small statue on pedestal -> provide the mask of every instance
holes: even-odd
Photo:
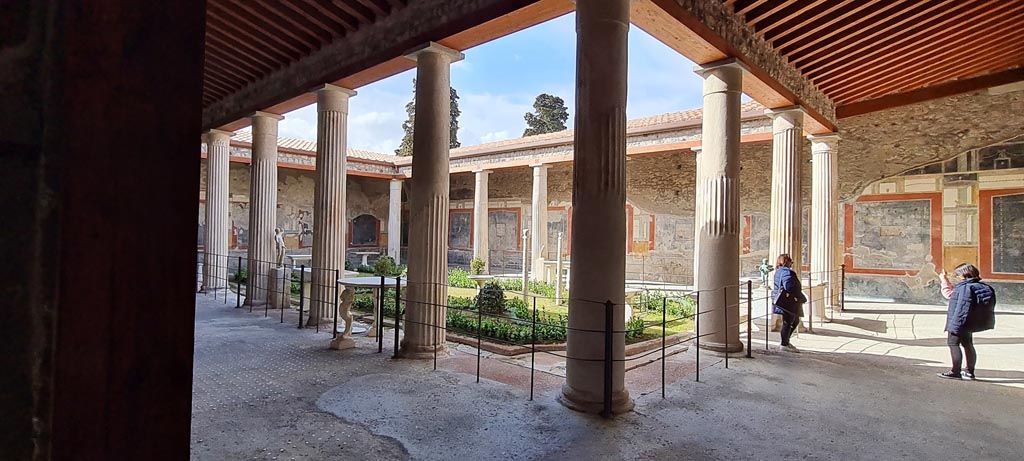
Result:
[[[284,259],[287,249],[284,240],[282,230],[279,228],[275,228],[275,250],[277,267],[283,267],[284,263]]]
[[[772,265],[768,264],[768,259],[763,257],[762,263],[759,267],[761,282],[762,286],[767,287],[769,274],[774,268]]]
[[[329,348],[335,350],[341,350],[355,347],[355,343],[352,337],[353,319],[351,311],[354,301],[354,291],[350,288],[345,288],[340,295],[340,303],[338,317],[346,324],[343,332],[338,334],[330,343]]]

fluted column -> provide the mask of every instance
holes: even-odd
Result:
[[[484,274],[489,273],[489,216],[488,212],[489,206],[489,178],[490,170],[474,170],[475,178],[473,228],[473,255],[484,262]]]
[[[311,301],[306,325],[315,326],[325,316],[331,315],[336,302],[336,272],[344,270],[347,223],[346,213],[347,123],[349,98],[355,95],[355,91],[331,85],[325,85],[316,91],[317,99],[317,129],[316,176],[313,207],[313,232]]]
[[[624,306],[626,236],[625,207],[625,125],[627,70],[627,47],[629,23],[629,0],[577,2],[576,114],[574,135],[572,258],[571,273],[572,289],[568,311],[566,379],[559,401],[570,408],[588,412],[603,411],[606,314],[605,301],[613,302],[611,334],[611,411],[615,413],[628,411],[634,406],[624,383],[625,336],[624,332]]]
[[[798,108],[765,111],[773,121],[773,143],[771,200],[770,219],[769,264],[774,265],[778,256],[783,253],[789,253],[793,260],[793,269],[799,273],[802,265],[801,255],[802,207],[801,190],[802,144],[804,140],[802,131],[803,111]]]
[[[532,280],[544,281],[544,262],[546,258],[545,248],[547,244],[547,218],[548,200],[547,173],[550,165],[538,164],[532,165],[533,173],[532,208],[532,223],[530,236],[531,244],[531,253]]]
[[[277,146],[278,124],[284,117],[279,115],[257,111],[252,117],[252,141],[250,174],[249,215],[248,278],[246,305],[262,304],[268,301],[267,294],[269,269],[274,259],[274,230],[276,223],[277,191]]]
[[[699,67],[696,72],[704,78],[703,91],[704,96],[701,159],[696,177],[704,195],[700,205],[697,237],[700,253],[698,257],[697,286],[700,291],[700,310],[705,313],[699,316],[701,335],[708,335],[700,340],[700,347],[713,351],[728,352],[741,351],[743,346],[739,339],[738,303],[740,207],[740,104],[743,69],[735,60],[731,59]]]
[[[838,239],[837,216],[837,164],[836,160],[839,138],[838,134],[808,136],[811,142],[812,166],[812,188],[810,249],[809,256],[813,283],[828,282],[830,287],[826,290],[827,307],[837,306],[839,273],[831,272],[839,268],[836,256],[836,243]]]
[[[390,188],[387,232],[388,230],[388,253],[394,260],[396,264],[401,264],[401,255],[400,251],[401,245],[401,212],[402,180],[393,178],[390,182]]]
[[[703,202],[704,196],[700,181],[695,181],[695,196],[693,230],[694,234],[693,243],[693,259],[692,286],[696,289],[699,269],[700,241],[700,226],[697,224],[702,221]],[[690,149],[695,153],[695,172],[699,172],[701,168],[702,155],[701,155],[702,147],[694,147]]]
[[[229,212],[229,155],[231,132],[211,130],[206,134],[207,152],[207,170],[205,216],[206,222],[204,239],[205,253],[202,292],[210,292],[227,287],[228,237],[230,227]]]
[[[416,95],[416,110],[414,127],[412,171],[413,177],[410,199],[409,273],[406,312],[406,330],[398,356],[409,358],[430,358],[436,352],[446,352],[444,332],[446,315],[449,190],[450,100],[450,63],[464,58],[461,53],[432,42],[407,55],[417,61]]]

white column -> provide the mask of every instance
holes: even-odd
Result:
[[[697,177],[703,196],[700,206],[697,237],[700,253],[698,257],[697,286],[700,291],[700,310],[706,313],[699,316],[702,339],[699,346],[709,350],[723,352],[738,352],[744,347],[739,339],[739,247],[740,215],[740,104],[743,70],[736,60],[731,59],[699,67],[696,72],[704,78],[703,90],[704,94],[701,159]]]
[[[474,170],[475,178],[473,226],[473,257],[484,261],[484,274],[489,273],[489,204],[489,178],[490,170]]]
[[[276,224],[277,190],[277,145],[278,123],[284,116],[263,112],[257,112],[251,116],[252,124],[251,172],[249,202],[248,284],[245,304],[250,305],[262,304],[268,301],[267,294],[269,269],[275,259],[274,229]]]
[[[204,239],[205,253],[202,292],[209,292],[227,287],[228,237],[230,228],[229,211],[229,155],[231,132],[211,130],[206,134],[207,152],[207,172],[205,213],[206,223]]]
[[[449,189],[450,101],[450,64],[463,58],[462,53],[431,42],[407,56],[417,61],[416,95],[416,109],[414,129],[412,171],[413,177],[410,200],[409,271],[406,310],[406,329],[399,356],[407,358],[430,358],[436,353],[445,353],[447,349],[444,334],[447,298],[447,268]]]
[[[576,111],[574,139],[573,209],[571,281],[572,285],[568,311],[566,379],[559,401],[567,406],[585,412],[602,412],[605,404],[605,360],[612,359],[609,404],[612,413],[628,412],[634,406],[624,383],[625,336],[624,332],[624,306],[626,233],[625,210],[626,187],[625,143],[626,125],[627,47],[629,23],[629,0],[578,1],[576,17],[577,43],[576,68]],[[611,355],[605,353],[607,334],[605,301],[611,301]]]
[[[316,175],[313,208],[313,238],[311,280],[311,298],[307,326],[315,326],[324,317],[332,315],[337,301],[336,274],[344,270],[347,226],[346,208],[347,134],[347,123],[349,98],[355,95],[355,91],[331,85],[325,85],[316,91],[317,99],[317,132]]]
[[[697,285],[699,267],[700,243],[700,227],[698,223],[702,222],[702,216],[704,196],[700,181],[695,181],[694,227],[693,228],[694,235],[693,242],[693,262],[692,285],[695,289]],[[691,148],[695,155],[695,163],[696,167],[695,172],[699,172],[701,168],[701,147],[695,147]]]
[[[779,110],[769,110],[765,112],[773,121],[773,147],[770,221],[769,264],[774,265],[778,256],[786,252],[793,258],[793,268],[798,274],[802,265],[801,254],[801,231],[802,201],[801,194],[802,144],[804,140],[802,130],[804,112],[799,107]]]
[[[401,209],[402,185],[403,181],[399,179],[392,179],[390,182],[390,190],[388,216],[388,224],[387,228],[388,234],[388,253],[394,260],[396,264],[401,264],[401,255],[400,251],[401,245]]]
[[[838,239],[837,214],[837,151],[840,138],[838,134],[808,136],[811,142],[812,166],[812,188],[810,250],[809,255],[813,283],[828,282],[830,286],[826,293],[826,307],[836,307],[838,300],[838,271],[839,265],[836,255],[836,243]]]
[[[530,165],[533,169],[532,212],[532,224],[530,236],[531,240],[531,279],[537,281],[544,281],[544,263],[546,258],[547,232],[547,218],[548,200],[547,173],[550,165],[541,164]]]

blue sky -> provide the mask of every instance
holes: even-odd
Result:
[[[571,128],[574,109],[575,55],[575,14],[570,14],[465,51],[465,59],[452,65],[451,74],[452,84],[459,93],[461,110],[459,138],[463,146],[520,137],[525,127],[523,115],[532,110],[532,103],[539,93],[548,93],[564,98],[571,114],[567,126]],[[629,119],[701,107],[701,79],[692,72],[694,64],[633,25],[629,34],[629,72],[627,114]],[[402,135],[401,125],[406,116],[404,106],[412,98],[412,81],[415,71],[411,70],[357,89],[359,94],[350,101],[348,139],[350,147],[391,154],[399,145]],[[313,105],[286,114],[279,131],[281,136],[316,140],[316,111]]]

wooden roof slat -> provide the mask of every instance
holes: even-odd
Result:
[[[763,36],[772,30],[810,11],[823,5],[828,6],[827,0],[814,0],[812,1],[796,3],[790,6],[788,11],[783,11],[780,18],[771,22],[756,30],[757,34]],[[830,9],[824,8],[819,14],[824,15]],[[798,28],[803,24],[795,26]]]
[[[264,41],[272,42],[283,46],[292,52],[301,56],[308,54],[311,50],[292,38],[288,35],[280,35],[272,32],[275,28],[274,26],[246,11],[235,10],[220,2],[210,2],[214,10],[220,10],[221,14],[230,17],[235,21],[245,25],[253,30],[247,31],[252,35],[261,35]]]
[[[332,27],[321,21],[315,16],[312,17],[306,14],[292,2],[284,2],[271,4],[269,0],[253,0],[259,5],[264,8],[269,10],[274,8],[278,5],[284,8],[277,9],[281,17],[294,27],[305,29],[311,35],[317,37],[321,45],[325,44],[336,38],[343,36],[344,31],[339,31],[336,25]]]
[[[326,17],[337,24],[343,26],[350,32],[356,31],[359,27],[359,23],[353,18],[343,13],[339,14],[325,3],[322,3],[318,0],[296,0],[296,5],[305,10],[311,15],[321,15]]]
[[[844,18],[849,14],[848,10],[842,10],[848,5],[854,2],[854,0],[844,0],[840,1],[834,1],[827,4],[825,9],[809,17],[801,19],[795,26],[778,30],[774,33],[765,32],[765,39],[770,43],[778,50],[790,43],[801,39],[811,34],[829,27],[836,22]],[[798,32],[805,27],[816,23],[819,21],[824,21],[823,23],[814,28],[814,30],[806,32],[790,40],[781,40],[785,37]]]
[[[931,24],[922,24],[923,29],[910,29],[904,34],[898,36],[892,41],[867,48],[864,53],[854,57],[847,57],[838,65],[807,70],[805,74],[820,87],[828,84],[832,81],[854,72],[859,68],[877,66],[896,56],[904,55],[908,52],[919,53],[921,45],[927,47],[926,43],[943,44],[947,42],[946,37],[940,42],[935,41],[930,33],[954,24],[960,24],[962,19],[976,15],[988,15],[1000,17],[1020,6],[1020,1],[1010,0],[994,8],[983,3],[979,3],[953,16]],[[966,29],[956,29],[948,34],[957,34],[964,30],[973,30],[980,25],[989,24],[990,18],[979,21],[973,21],[968,24]]]
[[[300,41],[312,50],[319,49],[326,41],[330,40],[331,36],[303,19],[300,15],[296,15],[291,9],[269,6],[265,1],[257,0],[232,0],[237,4],[242,5],[253,14],[267,22],[272,23],[274,27]]]
[[[289,60],[288,54],[283,52],[260,33],[241,26],[227,18],[221,18],[208,13],[207,19],[213,26],[221,28],[225,32],[223,36],[225,40],[231,40],[237,42],[251,41],[261,46],[254,46],[250,47],[257,50],[264,50],[268,53],[274,53],[273,62],[279,66]]]
[[[266,72],[272,71],[276,69],[278,65],[278,59],[270,55],[258,47],[253,46],[247,42],[235,40],[229,36],[222,34],[211,34],[207,33],[207,48],[222,48],[228,53],[234,53],[239,59],[244,59],[256,66],[264,68]]]
[[[872,11],[861,14],[864,10],[874,7],[878,2],[874,0],[854,3],[851,8],[847,9],[841,14],[787,41],[778,43],[777,49],[792,59],[811,47],[823,42],[830,44],[827,46],[836,46],[834,42],[824,42],[850,30],[859,25],[868,21],[872,18],[900,5],[905,0],[897,0],[883,3],[881,7]],[[843,5],[845,9],[846,2]]]
[[[744,15],[767,1],[768,0],[752,0],[750,3],[736,11],[736,14],[743,16]]]
[[[255,76],[264,75],[267,71],[230,53],[230,51],[217,48],[209,48],[207,52],[208,61],[215,61],[222,64],[222,67],[226,67],[227,69],[238,73],[248,81],[255,78]]]
[[[332,0],[330,3],[346,13],[350,15],[363,24],[369,24],[375,21],[375,18],[372,12],[363,5],[353,0]]]
[[[376,0],[356,0],[361,4],[373,12],[374,15],[378,18],[385,17],[388,13],[386,6],[379,5]]]
[[[891,98],[901,94],[909,94],[932,88],[938,88],[944,85],[954,85],[961,81],[982,80],[989,76],[996,76],[1007,72],[1024,71],[1020,62],[1012,62],[1012,58],[1004,56],[998,56],[978,61],[972,61],[967,64],[958,64],[956,69],[947,69],[941,73],[929,75],[927,79],[920,79],[916,82],[911,81],[897,88],[876,91],[866,96],[850,95],[840,104],[849,106],[885,98]],[[1021,76],[1018,75],[1016,81],[1021,81]],[[1000,71],[992,69],[1003,69]]]
[[[877,38],[886,34],[918,19],[940,10],[942,6],[950,6],[953,2],[949,0],[945,0],[940,4],[936,4],[924,10],[920,10],[908,15],[900,15],[894,22],[880,23],[885,25],[878,28],[867,28],[863,34],[857,34],[842,42],[843,46],[834,46],[822,49],[822,53],[810,53],[791,59],[792,63],[802,69],[807,69],[826,61],[852,49],[863,49],[865,45],[874,43],[874,46],[868,46],[867,51],[884,46],[893,46],[897,42],[889,41],[882,42]],[[844,57],[844,65],[850,62],[849,57]],[[916,30],[912,28],[907,30]]]
[[[878,111],[956,95],[1016,82],[1024,81],[1024,68],[1018,67],[1013,69],[996,72],[919,88],[909,91],[837,106],[837,116],[841,119]]]
[[[972,22],[964,28],[951,32],[941,41],[930,40],[926,37],[889,52],[863,65],[821,80],[814,80],[817,85],[827,93],[836,87],[852,81],[871,81],[877,79],[878,75],[890,72],[904,72],[918,64],[930,62],[941,59],[952,59],[951,55],[965,49],[970,52],[985,51],[985,44],[997,42],[1007,33],[1002,28],[1007,27],[1012,31],[1015,22],[1019,24],[1021,20],[1008,15],[1015,15],[1013,8],[1001,11],[993,11],[991,15],[982,20]],[[908,57],[899,60],[899,66],[893,66],[891,62],[904,56]]]
[[[882,96],[889,93],[906,89],[912,89],[914,85],[924,85],[940,83],[947,78],[967,78],[973,74],[956,74],[960,70],[967,69],[979,62],[990,63],[996,61],[1002,62],[1024,61],[1021,57],[1021,53],[1024,49],[1024,29],[1018,28],[1014,32],[1001,36],[1006,40],[979,52],[972,49],[960,49],[954,53],[936,57],[914,65],[900,68],[900,72],[888,79],[881,80],[874,84],[853,86],[837,93],[835,98],[847,101],[854,101],[870,97]]]
[[[762,12],[758,12],[757,15],[747,21],[748,26],[756,29],[757,24],[774,14],[794,4],[795,0],[785,0],[775,4],[764,5],[767,7]],[[809,3],[815,3],[814,1]]]
[[[222,70],[215,64],[208,61],[204,63],[204,72],[207,78],[204,78],[204,85],[208,84],[213,87],[218,89],[228,94],[232,93],[245,82],[239,82],[239,77]]]

